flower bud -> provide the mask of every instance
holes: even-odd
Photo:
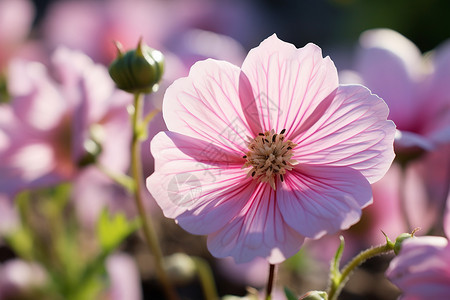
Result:
[[[302,296],[299,300],[327,300],[328,298],[328,296],[326,292],[322,291],[311,291]]]
[[[138,44],[137,49],[128,51],[124,55],[120,43],[115,43],[118,50],[118,56],[111,64],[109,68],[109,74],[119,89],[132,93],[149,93],[158,89],[158,83],[161,79],[164,71],[164,57],[162,53],[142,43],[142,38]]]
[[[403,241],[412,237],[414,237],[414,234],[421,228],[416,228],[410,233],[403,233],[398,236],[395,241],[394,248],[394,250],[393,248],[395,254],[398,255],[398,254],[401,249],[401,248]]]

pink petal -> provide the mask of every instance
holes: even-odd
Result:
[[[311,238],[318,238],[327,233],[331,234],[343,229],[347,229],[358,221],[361,215],[361,209],[371,203],[372,199],[371,187],[367,180],[357,171],[351,168],[331,166],[316,166],[299,164],[296,169],[285,175],[285,181],[277,191],[277,203],[285,222],[301,234]]]
[[[2,45],[2,50],[6,50],[8,47],[15,46],[20,42],[25,39],[31,28],[35,10],[31,1],[23,0],[2,0],[0,3],[0,41]]]
[[[215,145],[193,138],[171,132],[161,132],[154,137],[151,144],[152,153],[155,158],[155,172],[147,180],[147,187],[158,204],[162,209],[166,217],[177,219],[182,227],[191,233],[202,234],[210,233],[219,229],[238,213],[247,202],[256,184],[252,178],[246,178],[246,171],[241,169],[243,159],[225,151]]]
[[[340,86],[328,107],[320,107],[310,118],[318,120],[303,132],[299,133],[298,137],[290,138],[299,145],[295,148],[294,158],[301,164],[327,165],[334,166],[349,166],[361,172],[372,183],[381,178],[390,166],[394,157],[393,146],[395,131],[394,123],[386,120],[388,109],[385,103],[362,86],[354,85]]]
[[[247,136],[254,136],[254,133],[247,123],[242,107],[241,101],[252,101],[251,97],[244,97],[240,100],[239,90],[240,72],[239,68],[227,62],[209,59],[205,61],[197,62],[191,69],[188,77],[176,80],[166,91],[163,104],[163,115],[169,130],[207,141],[226,149],[243,153],[246,149]]]
[[[123,253],[115,254],[108,257],[106,263],[106,267],[110,281],[110,285],[108,291],[108,299],[115,300],[124,300],[122,299],[137,300],[142,299],[141,282],[139,271],[133,257]]]
[[[364,80],[364,83],[372,92],[377,94],[386,101],[390,109],[390,119],[394,120],[400,130],[412,130],[416,125],[416,118],[421,111],[418,111],[420,104],[416,95],[418,91],[416,81],[420,78],[422,62],[421,54],[418,48],[410,41],[395,31],[384,29],[379,30],[371,30],[367,31],[361,36],[360,42],[362,49],[359,54],[357,68]]]
[[[277,205],[279,199],[277,195],[268,184],[259,184],[253,191],[252,195],[248,200],[247,205],[225,226],[220,230],[208,236],[208,250],[216,257],[221,257],[232,256],[239,263],[247,262],[258,256],[265,258],[272,264],[280,263],[297,252],[303,243],[304,237],[298,233],[285,223],[285,218]]]
[[[12,104],[14,112],[24,125],[26,124],[34,130],[43,131],[51,130],[57,126],[65,112],[66,106],[56,86],[50,78],[43,64],[35,62],[29,62],[21,60],[14,60],[10,65],[8,77],[9,80],[8,85],[9,90],[14,100]]]
[[[255,122],[261,124],[265,131],[273,129],[278,132],[286,128],[288,136],[297,130],[323,100],[338,87],[337,70],[329,57],[323,58],[320,47],[310,43],[303,48],[297,49],[291,44],[279,40],[276,35],[272,35],[255,48],[250,51],[243,64],[242,69],[249,81],[253,89],[253,93],[256,103],[252,106],[248,106],[246,113],[252,116]]]
[[[450,292],[450,250],[447,239],[442,237],[430,236],[409,239],[403,242],[399,255],[392,260],[386,274],[388,278],[402,290],[403,294],[402,299],[446,299]]]
[[[428,139],[418,134],[412,132],[404,131],[397,130],[395,136],[395,146],[397,151],[406,150],[413,148],[418,148],[427,151],[432,151],[436,146]]]

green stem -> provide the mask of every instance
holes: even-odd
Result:
[[[195,264],[202,287],[203,292],[205,300],[215,300],[219,299],[218,295],[217,295],[215,283],[213,279],[214,277],[211,269],[207,262],[203,259],[199,257],[192,257],[193,260]]]
[[[145,240],[154,257],[157,276],[162,284],[164,292],[168,300],[177,300],[178,298],[166,273],[163,264],[163,256],[153,224],[146,214],[141,193],[143,180],[142,175],[142,171],[140,145],[140,138],[142,134],[142,125],[141,121],[143,105],[141,94],[137,93],[134,96],[134,111],[132,117],[132,125],[133,133],[131,149],[131,168],[132,176],[135,182],[134,198],[140,216],[142,220],[142,227]]]
[[[271,264],[269,266],[269,275],[267,284],[265,300],[271,300],[271,297],[273,286],[275,274],[275,265]]]
[[[331,280],[331,284],[328,293],[328,300],[336,300],[347,281],[351,273],[360,265],[365,261],[370,258],[393,251],[395,244],[387,242],[386,244],[368,249],[362,252],[355,257],[343,268],[341,273],[336,275],[338,277]]]

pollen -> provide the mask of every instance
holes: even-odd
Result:
[[[278,177],[283,183],[286,172],[292,170],[294,165],[298,162],[292,159],[293,153],[293,149],[298,145],[286,139],[285,134],[286,130],[284,129],[278,134],[272,129],[271,131],[267,131],[259,134],[248,142],[248,150],[243,157],[246,161],[242,168],[246,168],[251,167],[247,174],[248,177],[252,177],[260,182],[268,182],[272,188],[276,191],[276,183]]]

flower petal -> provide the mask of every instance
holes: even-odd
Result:
[[[364,32],[359,40],[362,47],[358,57],[357,68],[364,80],[364,84],[386,101],[390,109],[390,119],[394,120],[400,130],[407,130],[411,131],[416,125],[418,113],[420,103],[417,100],[417,85],[416,81],[420,75],[421,71],[422,61],[420,50],[410,41],[395,31],[386,29],[377,29]]]
[[[323,107],[324,110],[316,110],[319,119],[292,141],[299,145],[295,148],[294,158],[301,164],[327,165],[334,166],[349,166],[361,172],[372,183],[381,178],[389,168],[394,157],[393,144],[395,133],[395,126],[393,122],[385,120],[389,110],[383,100],[372,94],[365,87],[356,85],[339,86],[336,94],[328,107]]]
[[[222,61],[208,59],[193,65],[188,76],[177,80],[167,89],[164,97],[163,108],[164,119],[170,131],[181,133],[188,136],[208,141],[229,150],[244,152],[246,147],[247,136],[254,137],[255,133],[248,124],[242,108],[245,104],[240,101],[247,102],[252,100],[250,96],[246,97],[240,92],[240,69],[232,64]]]
[[[253,116],[256,122],[260,124],[265,131],[273,129],[278,132],[285,128],[288,136],[297,130],[321,102],[324,99],[338,87],[338,81],[337,70],[329,57],[323,58],[320,47],[310,43],[303,48],[297,49],[291,44],[279,40],[276,35],[272,35],[255,48],[250,51],[243,64],[242,70],[248,78],[253,90],[254,97],[256,102],[254,106],[248,107],[248,114]]]
[[[285,222],[301,234],[311,238],[318,238],[327,233],[332,234],[342,229],[346,229],[357,222],[361,215],[361,209],[371,203],[372,199],[371,187],[367,180],[357,171],[351,168],[343,167],[332,167],[305,165],[299,165],[285,176],[285,180],[277,191],[277,203]]]
[[[248,262],[257,256],[265,258],[272,264],[280,263],[297,252],[303,243],[304,237],[287,225],[282,214],[277,206],[278,196],[268,184],[259,184],[254,190],[245,207],[222,229],[208,236],[208,248],[213,255],[217,257],[221,257],[232,256],[239,263]]]
[[[402,290],[403,294],[402,299],[423,299],[427,298],[434,299],[446,299],[450,292],[449,279],[450,281],[450,248],[446,238],[434,236],[426,236],[424,237],[418,237],[409,239],[403,242],[399,255],[392,260],[386,274],[389,279]]]
[[[162,209],[166,217],[177,219],[180,225],[189,232],[197,234],[206,234],[218,230],[238,213],[249,199],[256,183],[252,178],[247,178],[246,171],[241,169],[243,162],[242,157],[237,157],[212,144],[194,138],[171,132],[161,132],[152,140],[151,147],[152,153],[155,158],[155,172],[147,180],[147,186],[156,201]]]

